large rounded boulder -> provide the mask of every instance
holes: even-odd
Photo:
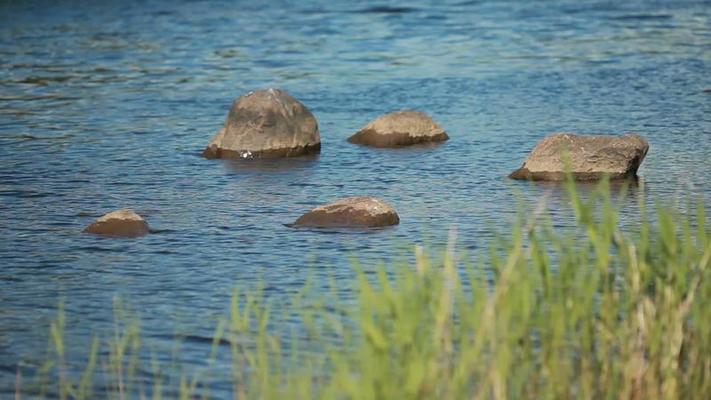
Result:
[[[406,110],[386,114],[372,121],[347,140],[352,143],[375,147],[398,147],[424,143],[445,141],[449,138],[444,129],[425,113],[411,110]]]
[[[520,168],[509,176],[514,179],[554,181],[564,180],[567,171],[571,172],[574,179],[580,181],[589,181],[599,179],[606,175],[613,179],[634,178],[649,149],[649,145],[647,141],[637,134],[626,134],[622,136],[594,135],[580,135],[569,133],[557,133],[548,136],[538,143]]]
[[[349,227],[360,228],[381,227],[399,224],[399,216],[393,207],[382,200],[371,197],[351,197],[318,207],[308,212],[297,219],[293,225],[295,226],[314,227]]]
[[[137,237],[145,235],[149,232],[149,227],[145,219],[130,209],[121,209],[109,213],[99,218],[86,228],[84,230],[85,233],[117,237]]]
[[[320,136],[317,120],[308,108],[284,91],[277,89],[267,89],[248,93],[240,97],[233,103],[224,126],[211,141],[203,153],[206,158],[249,158],[290,157],[320,152]]]

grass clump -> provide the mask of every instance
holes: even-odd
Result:
[[[188,367],[172,393],[163,390],[171,384],[157,374],[147,386],[131,384],[139,359],[131,355],[140,352],[140,339],[135,329],[118,330],[108,342],[95,342],[86,358],[85,370],[73,380],[65,371],[61,332],[63,328],[62,313],[52,327],[54,358],[48,372],[57,379],[53,394],[61,398],[158,398],[175,396],[180,398],[293,399],[603,399],[700,399],[711,390],[711,308],[705,304],[711,297],[711,247],[703,206],[692,216],[661,206],[650,219],[642,211],[642,221],[627,233],[620,231],[619,210],[611,201],[606,184],[584,201],[572,186],[569,192],[578,227],[562,232],[541,216],[543,208],[511,229],[511,235],[474,259],[456,254],[455,235],[450,238],[450,246],[439,258],[416,247],[412,265],[397,265],[370,273],[356,263],[355,299],[344,303],[339,292],[307,297],[308,289],[281,305],[268,301],[259,291],[233,294],[229,315],[217,326],[206,363],[192,372]],[[231,382],[229,391],[217,393],[212,386],[217,375]],[[110,344],[104,364],[96,358],[106,343]],[[147,370],[160,370],[158,364]]]

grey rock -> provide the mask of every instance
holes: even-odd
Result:
[[[98,219],[86,228],[84,230],[85,233],[97,234],[99,235],[119,237],[136,237],[146,235],[149,231],[149,227],[145,219],[130,209],[120,209],[106,214]]]
[[[308,108],[284,91],[277,89],[267,89],[249,93],[240,97],[234,102],[228,115],[224,126],[211,141],[203,153],[206,158],[255,158],[290,157],[320,152],[320,137],[317,120]]]
[[[448,136],[442,127],[426,114],[422,112],[410,110],[405,110],[386,114],[370,122],[347,140],[352,143],[375,147],[399,147],[422,143],[437,142],[448,140]]]
[[[582,181],[598,180],[606,175],[613,179],[634,178],[649,149],[649,145],[647,141],[637,134],[626,134],[622,136],[596,135],[579,135],[571,133],[556,133],[546,137],[538,143],[520,168],[509,176],[514,179],[556,181],[564,180],[568,168],[575,180]]]
[[[354,227],[358,228],[377,227],[395,225],[399,223],[399,216],[393,207],[382,200],[371,197],[350,197],[325,205],[316,208],[303,215],[295,221],[294,226],[321,227]]]

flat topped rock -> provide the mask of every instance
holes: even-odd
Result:
[[[422,143],[445,141],[449,138],[444,129],[425,113],[411,110],[405,110],[386,114],[372,121],[347,140],[352,143],[376,147],[399,147]]]
[[[135,237],[142,236],[150,232],[146,220],[130,209],[120,209],[106,214],[99,218],[86,228],[84,230],[85,233],[89,233],[108,236],[123,237]]]
[[[248,93],[240,97],[233,103],[223,128],[211,141],[203,153],[206,158],[232,158],[289,157],[320,152],[320,137],[317,120],[308,108],[284,91],[277,89],[267,89]]]
[[[597,180],[606,175],[613,179],[634,178],[648,151],[649,145],[647,141],[637,134],[626,134],[622,136],[596,135],[579,135],[571,133],[557,133],[548,136],[538,143],[520,168],[509,176],[514,179],[558,181],[564,180],[568,168],[575,179],[581,181]]]
[[[371,197],[351,197],[318,207],[308,212],[297,219],[294,224],[296,226],[319,227],[380,227],[384,226],[395,225],[399,223],[399,217],[394,208],[382,200]]]

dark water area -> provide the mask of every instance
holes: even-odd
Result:
[[[0,389],[0,398],[12,392],[18,361],[34,366],[45,357],[49,323],[62,297],[66,303],[69,354],[84,353],[92,333],[112,330],[112,299],[123,297],[140,313],[143,344],[153,349],[172,349],[176,332],[191,338],[181,345],[187,362],[204,359],[217,318],[225,312],[234,285],[252,289],[262,280],[270,297],[285,298],[311,277],[317,281],[333,277],[347,287],[354,278],[350,260],[355,254],[366,265],[400,256],[414,243],[443,246],[450,228],[457,228],[459,247],[473,253],[487,247],[496,230],[504,230],[514,217],[520,200],[532,207],[545,198],[556,226],[572,225],[565,192],[558,184],[531,184],[507,179],[539,139],[554,131],[618,134],[638,131],[652,146],[639,172],[644,184],[624,200],[623,223],[633,226],[638,216],[637,202],[711,200],[711,190],[705,182],[711,170],[711,8],[709,1],[496,1],[378,2],[320,1],[224,2],[210,1],[0,2]],[[310,108],[319,120],[323,148],[319,157],[235,162],[203,159],[199,154],[222,124],[233,99],[246,92],[267,87],[282,87]],[[373,195],[391,202],[401,214],[400,226],[368,232],[295,230],[285,226],[311,207],[350,195]],[[381,113],[409,108],[426,111],[445,128],[451,139],[439,146],[389,150],[363,148],[346,142],[347,137]],[[135,240],[109,240],[80,233],[99,214],[130,206],[146,217],[155,233]]]

